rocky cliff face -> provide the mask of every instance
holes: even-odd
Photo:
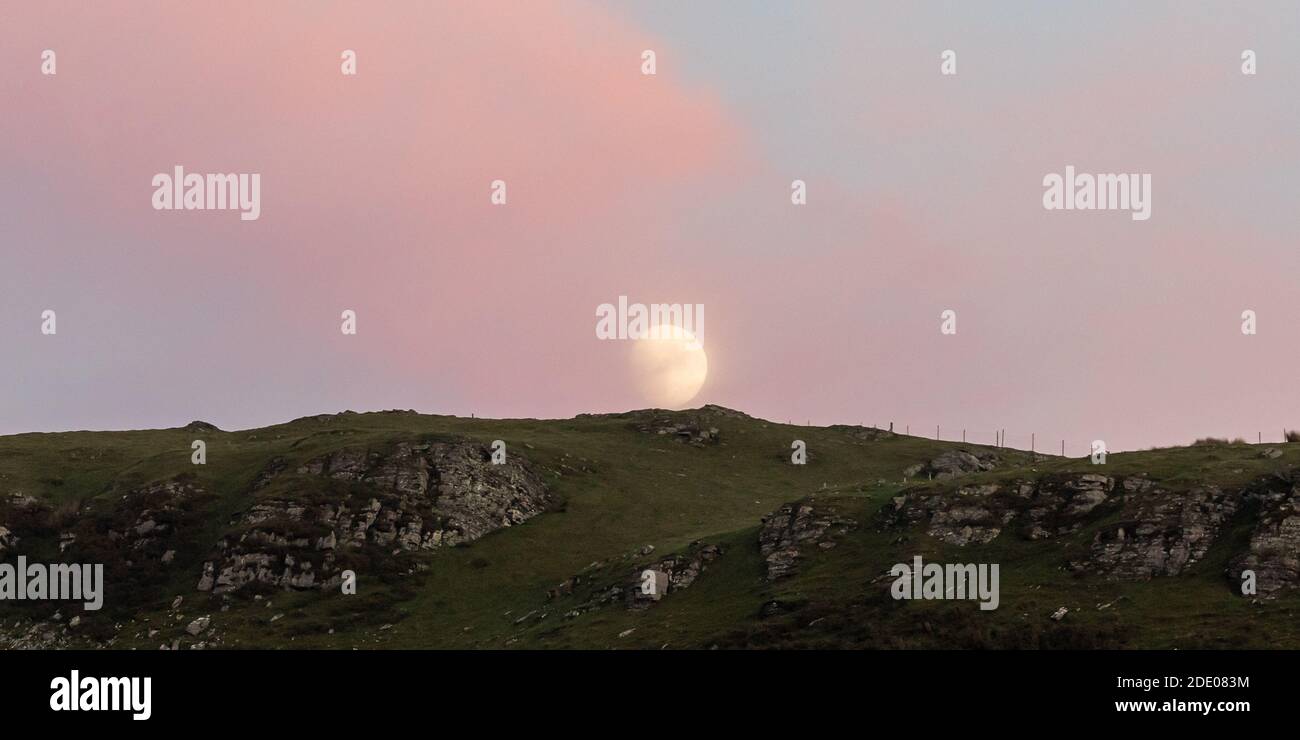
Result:
[[[1300,584],[1300,485],[1285,477],[1271,477],[1237,490],[1205,484],[1186,490],[1172,490],[1144,477],[1112,478],[1098,473],[943,488],[925,487],[898,495],[883,514],[888,527],[922,526],[931,537],[959,546],[986,544],[1010,530],[1023,539],[1038,540],[1068,536],[1105,518],[1110,522],[1091,537],[1082,556],[1067,563],[1072,570],[1120,580],[1143,580],[1159,576],[1178,576],[1200,561],[1239,517],[1251,517],[1252,527],[1248,549],[1232,556],[1226,575],[1235,589],[1241,584],[1244,571],[1254,571],[1259,598],[1271,598]]]
[[[924,524],[928,535],[954,545],[985,544],[995,539],[1008,527],[1018,527],[1022,537],[1033,540],[1046,539],[1072,533],[1096,515],[1113,509],[1119,502],[1114,479],[1103,475],[1086,474],[1073,477],[964,485],[954,489],[921,489],[905,492],[894,499],[888,515],[894,525]],[[1134,483],[1121,487],[1121,492],[1142,483],[1138,478]]]
[[[0,556],[23,554],[36,561],[103,565],[102,603],[121,612],[146,603],[160,586],[170,578],[177,552],[201,523],[203,507],[214,498],[187,473],[169,479],[140,484],[122,484],[104,497],[83,503],[54,505],[20,494],[0,502]],[[83,611],[83,601],[73,600],[19,600],[3,604],[6,619],[0,621],[0,649],[48,649],[87,645],[112,646],[119,627],[96,613]]]
[[[1074,565],[1077,570],[1103,573],[1111,577],[1129,580],[1147,579],[1158,575],[1175,576],[1201,559],[1236,512],[1240,496],[1239,492],[1228,493],[1213,485],[1175,494],[1152,487],[1141,497],[1131,501],[1124,513],[1125,521],[1100,532],[1094,537],[1088,561]]]
[[[1241,584],[1243,572],[1248,570],[1255,572],[1257,595],[1262,598],[1274,598],[1284,591],[1300,585],[1300,487],[1284,480],[1280,489],[1255,491],[1250,494],[1259,511],[1258,518],[1250,537],[1248,550],[1233,557],[1227,570],[1227,575],[1234,584]]]
[[[835,546],[832,536],[842,535],[857,524],[853,520],[836,516],[830,509],[816,506],[808,501],[784,505],[763,519],[759,535],[760,552],[766,564],[768,581],[773,581],[796,573],[807,548],[815,546],[824,549],[829,549]]]
[[[126,553],[125,565],[130,566],[135,560],[144,559],[165,564],[172,562],[178,541],[177,533],[192,517],[186,515],[196,506],[211,496],[197,483],[181,478],[147,484],[125,494],[115,507],[114,524],[107,531],[107,537]],[[94,535],[89,532],[72,531],[61,536],[61,548],[76,541],[78,536]]]
[[[216,555],[204,564],[198,590],[224,593],[254,583],[293,589],[330,588],[340,584],[339,550],[371,546],[395,553],[466,544],[494,531],[522,523],[543,511],[549,502],[548,491],[538,475],[516,455],[509,455],[505,464],[492,464],[489,449],[472,442],[401,443],[385,450],[347,448],[314,458],[295,469],[297,478],[325,478],[337,483],[334,495],[299,498],[267,493],[237,520],[234,531],[218,543]],[[294,491],[293,480],[282,480],[288,465],[276,458],[255,479],[254,488]]]
[[[93,556],[110,565],[132,566],[137,563],[169,563],[173,559],[177,532],[192,521],[195,510],[212,497],[187,475],[124,489],[110,498],[72,507],[55,507],[30,497],[16,495],[0,506],[0,557],[24,540],[35,542],[46,539],[57,540],[59,557],[71,558]]]

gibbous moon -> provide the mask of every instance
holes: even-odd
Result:
[[[634,381],[640,394],[654,405],[667,408],[681,407],[693,399],[699,392],[708,375],[708,362],[706,353],[690,332],[679,330],[660,332],[668,336],[648,337],[632,341],[631,359]]]

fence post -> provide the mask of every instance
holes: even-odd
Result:
[[[1031,453],[1036,453],[1036,433],[1031,433]]]

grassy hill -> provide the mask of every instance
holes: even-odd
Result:
[[[169,430],[12,435],[0,439],[0,521],[19,541],[0,557],[109,563],[109,590],[103,611],[85,612],[65,602],[0,602],[0,645],[246,648],[703,648],[718,647],[881,648],[1300,647],[1299,595],[1288,588],[1269,599],[1244,597],[1226,571],[1250,543],[1263,515],[1249,492],[1271,480],[1284,489],[1300,457],[1300,445],[1223,444],[1108,455],[1106,465],[983,446],[930,440],[857,427],[808,427],[774,423],[717,407],[681,412],[646,411],[549,421],[468,419],[401,412],[327,414],[255,430],[224,432],[200,423]],[[336,551],[358,576],[355,596],[334,587],[288,588],[255,581],[221,593],[197,590],[206,563],[221,562],[221,541],[237,544],[259,502],[293,500],[312,506],[368,499],[368,484],[303,471],[313,462],[352,449],[379,459],[400,445],[490,444],[504,440],[508,456],[546,484],[546,511],[468,542],[411,551],[371,543]],[[1207,484],[1243,495],[1205,553],[1177,574],[1134,579],[1069,565],[1085,559],[1099,537],[1131,518],[1146,498],[1117,494],[1058,536],[1036,540],[1011,526],[986,544],[958,545],[889,516],[904,501],[965,501],[974,485],[1013,491],[1017,481],[1066,481],[1098,472],[1118,482],[1129,476],[1155,482],[1171,501]],[[889,567],[917,555],[938,562],[998,563],[1001,571],[1000,608],[982,612],[974,601],[896,601],[889,596]],[[800,550],[795,574],[772,580],[759,544],[763,519],[792,501],[839,522]],[[640,570],[675,555],[688,559],[706,544],[720,549],[686,588],[674,589],[656,603],[627,604]],[[913,470],[957,449],[983,456],[994,468],[937,481]],[[120,538],[146,515],[122,504],[139,500],[165,533],[126,548]],[[150,485],[170,481],[183,490],[166,505]],[[793,440],[807,443],[807,465],[790,464]],[[206,465],[191,464],[191,442],[206,442]],[[211,617],[197,635],[185,630],[199,617]],[[325,530],[303,525],[304,542]]]

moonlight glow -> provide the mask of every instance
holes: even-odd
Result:
[[[693,399],[699,392],[708,375],[708,362],[706,353],[690,332],[682,330],[677,332],[662,332],[668,336],[640,339],[632,342],[631,363],[634,379],[640,394],[654,405],[669,408],[681,407]]]

